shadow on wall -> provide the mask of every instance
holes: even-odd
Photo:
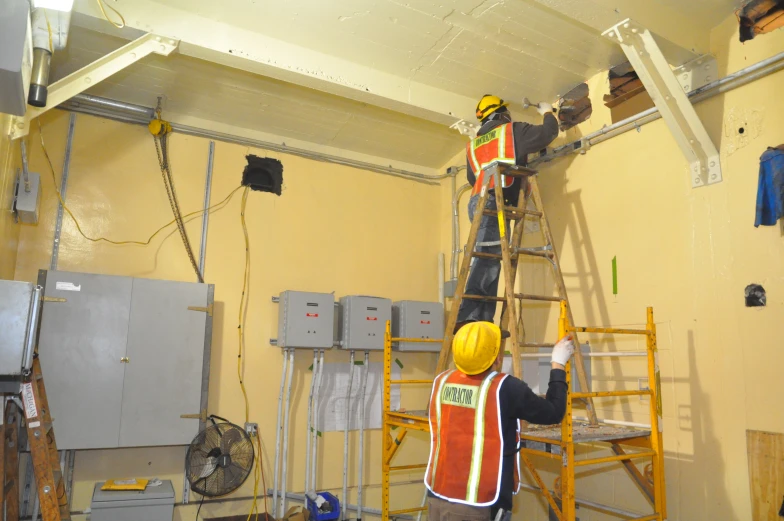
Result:
[[[724,479],[726,470],[717,432],[710,408],[711,396],[702,390],[697,363],[694,331],[687,332],[687,344],[689,365],[688,370],[689,397],[688,404],[680,404],[677,411],[678,431],[692,433],[693,454],[690,458],[681,454],[667,454],[669,460],[675,459],[675,470],[672,464],[667,466],[671,476],[674,469],[677,474],[676,489],[670,488],[669,503],[674,506],[676,501],[680,503],[683,497],[685,501],[692,502],[698,497],[702,510],[708,517],[720,511],[723,519],[728,521],[741,518],[731,516],[729,496]],[[669,509],[673,517],[680,514],[680,504],[675,508]],[[727,414],[734,414],[739,411],[727,411]],[[746,447],[737,447],[739,451]]]

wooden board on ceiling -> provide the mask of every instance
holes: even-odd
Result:
[[[778,514],[784,500],[784,434],[758,431],[747,430],[747,447],[749,466],[750,485],[752,504],[753,521],[774,521],[780,519]]]

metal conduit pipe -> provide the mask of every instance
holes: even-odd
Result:
[[[463,250],[459,247],[460,239],[459,210],[459,203],[461,198],[464,193],[471,189],[471,185],[467,183],[453,192],[452,208],[453,220],[452,231],[453,235],[452,246],[452,254],[450,268],[450,279],[457,279],[459,259],[459,255]]]
[[[28,160],[25,141],[24,139],[19,139],[20,143],[22,166],[22,171],[24,188],[25,192],[29,193],[31,191],[31,187],[29,179],[29,173]]]
[[[648,353],[639,351],[628,351],[624,352],[604,352],[600,353],[596,352],[590,353],[583,353],[583,357],[598,358],[632,357],[646,357]],[[550,358],[552,353],[522,353],[520,357],[527,359]]]
[[[450,172],[437,175],[429,175],[411,171],[325,154],[294,147],[193,127],[171,122],[172,130],[178,133],[278,152],[297,156],[312,160],[337,164],[435,185],[440,181],[454,175]],[[92,96],[90,102],[77,96],[57,107],[62,109],[96,116],[132,124],[145,125],[149,123],[150,117],[146,116],[146,110],[153,111],[153,109],[109,99]]]
[[[365,350],[364,357],[364,363],[362,370],[360,389],[359,410],[359,459],[357,494],[357,521],[360,521],[362,517],[363,499],[362,486],[363,486],[364,446],[365,403],[365,397],[367,384],[367,380],[369,368],[369,352]]]
[[[348,484],[348,462],[349,440],[349,429],[351,417],[350,415],[351,407],[351,390],[353,382],[355,352],[352,350],[350,354],[349,380],[347,388],[346,401],[346,417],[344,429],[344,450],[343,473],[343,486],[342,491],[341,504],[348,504],[347,490]],[[346,517],[345,509],[341,509],[341,519],[345,521]]]
[[[642,514],[635,513],[614,507],[582,499],[575,498],[575,503],[579,505],[607,512],[620,517],[626,517],[632,519],[640,517]],[[538,493],[542,493],[542,490],[538,487],[532,486],[524,483],[520,483],[521,488]],[[549,492],[554,496],[554,491]]]
[[[310,472],[311,458],[311,444],[312,420],[314,395],[314,391],[316,380],[316,376],[318,369],[318,350],[314,349],[313,354],[312,373],[310,391],[308,398],[308,403],[306,439],[306,451],[305,474],[305,483],[304,490],[307,492],[311,490],[310,482],[311,470]]]
[[[691,91],[687,95],[694,104],[727,92],[778,71],[784,68],[784,51],[774,56]],[[661,118],[658,108],[653,107],[634,116],[630,117],[583,137],[579,140],[556,148],[550,153],[531,161],[531,166],[547,162],[555,158],[570,154],[587,148]]]
[[[288,358],[286,350],[283,350],[284,356],[281,378],[279,394],[277,415],[276,432],[275,455],[273,474],[273,517],[277,518],[278,496],[280,460],[280,441],[282,425],[282,412],[283,396],[287,371]]]
[[[281,484],[281,510],[282,516],[286,511],[287,471],[288,455],[289,429],[291,413],[290,408],[290,402],[295,354],[295,348],[288,348],[289,357],[287,385],[285,402],[284,407],[284,421],[283,442],[282,461]]]
[[[319,433],[319,394],[322,380],[324,364],[324,350],[321,350],[319,363],[317,383],[314,391],[315,395],[314,399],[312,445],[311,485],[312,485],[314,492],[318,490],[316,478],[317,476],[317,462],[318,444],[317,444]]]
[[[83,104],[89,107],[98,107],[110,111],[115,110],[132,114],[137,114],[146,118],[151,119],[155,116],[155,112],[153,108],[146,107],[139,105],[121,102],[106,98],[84,94],[78,94],[68,101],[78,107]]]

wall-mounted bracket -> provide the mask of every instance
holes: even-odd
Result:
[[[703,55],[692,60],[674,69],[673,72],[681,85],[686,94],[718,79],[718,66],[715,57],[708,55]]]
[[[478,125],[468,122],[464,120],[460,120],[450,126],[450,128],[458,130],[461,135],[465,135],[472,139],[476,137],[479,129]]]
[[[100,58],[94,62],[50,85],[48,89],[48,96],[47,105],[41,108],[28,106],[25,116],[17,116],[13,118],[9,135],[10,139],[17,139],[28,134],[31,121],[42,114],[51,109],[147,56],[153,53],[167,56],[177,49],[180,41],[149,33]]]
[[[719,153],[710,138],[681,84],[664,56],[650,31],[628,18],[603,32],[603,36],[620,44],[623,50],[655,104],[690,164],[690,175],[693,187],[697,187],[720,182],[722,177]],[[692,67],[693,79],[698,79]],[[702,79],[707,79],[708,74]]]

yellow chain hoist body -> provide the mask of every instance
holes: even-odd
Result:
[[[167,121],[157,118],[150,121],[148,128],[151,134],[156,137],[160,137],[172,132],[171,124]]]

